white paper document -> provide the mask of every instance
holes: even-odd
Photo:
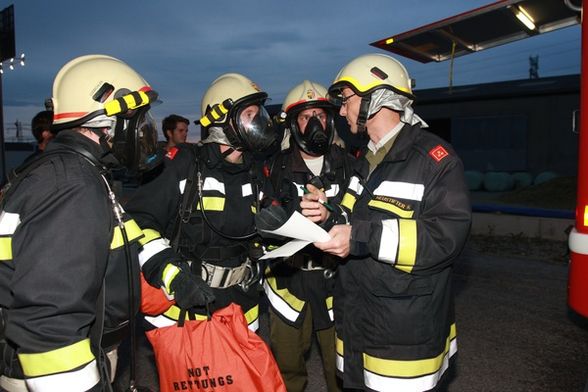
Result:
[[[324,242],[331,239],[330,235],[323,229],[296,211],[295,211],[289,219],[279,228],[274,230],[262,230],[266,232],[292,238],[293,240],[274,250],[264,255],[261,259],[265,259],[291,256],[312,242]]]
[[[314,242],[324,242],[331,239],[330,235],[323,229],[305,217],[297,211],[294,211],[291,217],[280,227],[274,230],[262,230],[265,232],[276,234],[286,237]]]
[[[277,258],[288,257],[294,254],[312,242],[303,240],[296,239],[291,241],[272,251],[267,253],[259,259],[266,259]]]

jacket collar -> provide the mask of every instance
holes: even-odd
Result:
[[[206,143],[201,148],[201,155],[208,168],[221,168],[230,173],[236,173],[249,170],[252,164],[252,156],[247,152],[243,153],[243,163],[232,163],[223,158],[221,153],[219,144],[215,143]]]
[[[119,165],[119,163],[110,150],[106,150],[100,145],[77,131],[71,130],[63,130],[58,133],[54,140],[49,143],[45,151],[51,151],[64,148],[71,149],[80,149],[90,154],[98,161],[106,167],[114,167]]]
[[[410,151],[415,141],[422,131],[419,124],[412,125],[408,124],[405,124],[398,134],[391,148],[381,162],[388,162],[403,161],[407,159]],[[357,168],[357,172],[364,178],[368,175],[369,165],[365,157],[367,150],[367,145],[362,151],[361,159],[358,164]]]

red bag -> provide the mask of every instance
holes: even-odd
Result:
[[[157,316],[167,311],[171,306],[175,304],[175,300],[168,300],[162,289],[151,286],[145,279],[142,272],[140,275],[141,287],[141,300],[140,311],[144,314],[151,316]]]
[[[160,391],[165,392],[188,390],[199,391],[248,391],[287,392],[273,355],[264,341],[247,327],[247,323],[240,307],[234,303],[215,312],[209,320],[199,321],[191,320],[185,321],[184,325],[159,328],[145,332],[154,349],[160,383]]]

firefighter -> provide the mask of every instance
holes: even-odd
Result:
[[[121,161],[136,169],[143,165],[156,148],[156,127],[148,112],[150,103],[158,96],[140,75],[120,60],[104,55],[88,55],[74,59],[63,66],[54,80],[52,102],[54,113],[53,131],[58,134],[42,154],[20,170],[16,177],[4,188],[0,224],[2,236],[0,272],[0,304],[3,324],[1,389],[11,391],[107,391],[116,365],[116,350],[130,318],[135,317],[129,312],[139,304],[136,298],[130,298],[129,284],[138,288],[138,240],[142,233],[137,224],[124,213],[110,187],[109,168],[120,166]],[[138,142],[144,147],[132,157],[126,153]],[[126,135],[139,135],[139,129],[144,138],[140,141]],[[105,352],[110,360],[111,370],[104,360]]]
[[[333,271],[336,266],[333,256],[325,254],[310,246],[289,258],[272,264],[265,272],[264,288],[270,303],[270,336],[271,346],[289,392],[304,391],[307,380],[305,357],[315,335],[319,344],[328,391],[338,391],[335,363],[335,340],[332,309]],[[285,123],[285,136],[280,150],[269,163],[271,181],[275,193],[274,197],[287,209],[298,208],[305,184],[312,183],[322,188],[330,199],[337,196],[351,173],[351,157],[333,141],[336,132],[334,124],[334,106],[328,101],[326,88],[315,82],[306,80],[289,91],[282,106],[281,117]]]
[[[392,57],[379,54],[359,56],[341,69],[329,89],[329,95],[341,105],[340,114],[346,117],[353,134],[366,132],[370,139],[345,192],[340,206],[343,213],[329,212],[317,200],[325,195],[309,184],[310,193],[301,204],[303,214],[315,222],[338,223],[330,229],[331,240],[315,244],[319,249],[343,258],[338,269],[334,306],[337,340],[337,368],[346,388],[375,391],[422,391],[436,388],[457,349],[451,276],[452,264],[464,246],[469,230],[471,217],[470,204],[461,161],[448,143],[423,129],[427,125],[412,109],[413,95],[409,76],[403,65]]]
[[[182,308],[195,314],[197,319],[205,318],[207,313],[234,303],[240,305],[251,329],[257,330],[259,322],[259,291],[255,284],[259,279],[253,252],[255,241],[254,214],[258,208],[263,178],[260,165],[254,165],[252,153],[269,147],[275,140],[271,119],[263,105],[268,95],[244,75],[229,72],[214,80],[202,98],[200,123],[209,135],[197,145],[177,145],[166,162],[164,172],[151,182],[138,189],[126,207],[144,230],[143,247],[140,254],[142,271],[147,282],[155,287],[161,287],[169,298],[174,298],[177,303],[162,314],[144,317],[150,325],[157,327],[175,324]]]

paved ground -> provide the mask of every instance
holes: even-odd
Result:
[[[583,392],[588,378],[588,321],[568,310],[566,303],[567,271],[565,244],[554,243],[537,251],[532,243],[522,241],[506,244],[507,239],[498,238],[481,241],[477,238],[471,241],[456,265],[455,272],[459,357],[449,388],[449,392],[552,392],[556,391]],[[322,377],[322,369],[317,353],[314,349],[309,358],[309,383],[306,390],[310,392],[326,391]],[[144,348],[141,344],[138,384],[151,387],[153,391],[157,390],[156,375]],[[260,335],[267,336],[267,317],[263,315]],[[129,373],[122,369],[121,376],[118,381],[119,391]],[[122,368],[128,360],[123,351],[121,360]],[[505,253],[509,247],[519,251]]]

